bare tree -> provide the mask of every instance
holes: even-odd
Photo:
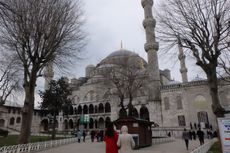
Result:
[[[15,69],[14,63],[12,61],[9,63],[4,60],[0,62],[1,63],[0,68],[0,105],[3,105],[8,97],[12,94],[13,91],[15,91],[19,90],[21,86],[20,81],[20,75],[19,70]]]
[[[83,20],[83,13],[81,9],[81,5],[80,0],[75,0],[74,3],[70,0],[41,0],[1,0],[11,9],[0,9],[0,42],[7,54],[16,59],[23,70],[23,84],[25,95],[24,106],[22,110],[22,123],[19,143],[27,143],[30,135],[34,104],[34,97],[36,82],[38,77],[41,76],[43,70],[46,65],[51,62],[57,66],[62,67],[66,64],[71,62],[76,59],[79,52],[85,45],[85,35],[82,30]]]
[[[132,102],[134,97],[137,96],[137,92],[141,90],[141,89],[144,85],[144,79],[142,78],[146,77],[146,74],[143,66],[140,67],[140,65],[138,66],[133,63],[131,64],[127,61],[129,61],[128,56],[127,59],[123,61],[125,62],[112,67],[108,70],[106,72],[103,76],[108,80],[108,83],[114,87],[115,91],[113,94],[117,95],[119,97],[120,101],[121,112],[120,116],[124,116],[128,115],[126,110],[128,110],[129,116],[133,116],[133,106]],[[127,105],[124,104],[124,100],[127,98],[129,100]]]
[[[163,42],[168,46],[172,47],[178,43],[196,59],[196,65],[200,66],[207,76],[207,80],[212,100],[212,109],[216,116],[220,117],[224,115],[225,111],[222,107],[219,100],[218,93],[218,80],[217,73],[218,67],[221,62],[221,58],[223,59],[227,57],[229,58],[230,40],[230,0],[208,0],[204,1],[196,0],[165,0],[162,5],[162,9],[158,16],[158,23],[157,28],[159,39]]]

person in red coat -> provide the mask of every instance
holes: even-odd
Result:
[[[118,134],[114,129],[113,124],[114,123],[110,122],[107,124],[106,131],[104,139],[106,146],[106,153],[118,153],[118,148],[117,144],[118,138]]]

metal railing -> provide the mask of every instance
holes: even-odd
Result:
[[[206,143],[197,148],[191,152],[189,153],[207,153],[208,151],[214,143],[218,141],[217,138],[215,138]]]
[[[165,143],[175,141],[175,138],[173,137],[167,137],[163,138],[158,138],[152,139],[152,143],[153,145],[156,144]]]
[[[30,152],[40,151],[54,147],[60,146],[66,144],[72,143],[77,141],[77,138],[68,138],[70,139],[65,139],[55,140],[40,142],[33,143],[23,144],[8,146],[4,146],[0,148],[0,153],[13,153]]]

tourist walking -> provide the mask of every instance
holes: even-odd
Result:
[[[193,139],[196,140],[196,132],[194,131],[192,131]]]
[[[185,142],[186,148],[188,151],[189,143],[189,138],[190,140],[189,132],[185,129],[187,128],[185,128],[182,134],[182,138]]]
[[[118,149],[117,145],[118,135],[116,131],[114,129],[113,124],[112,122],[108,122],[106,129],[105,135],[104,139],[106,147],[106,153],[118,153]]]
[[[201,129],[200,127],[198,131],[197,130],[197,135],[199,139],[200,143],[200,145],[203,145],[204,143],[204,133]]]
[[[86,133],[84,129],[83,134],[83,142],[85,142]]]
[[[128,130],[127,126],[122,126],[121,130],[122,134],[120,134],[118,139],[117,146],[120,147],[120,151],[118,152],[123,153],[132,153],[132,149],[135,147],[135,143],[131,134],[128,134]]]
[[[81,132],[82,131],[78,130],[77,135],[78,139],[78,143],[82,142],[81,141]]]
[[[91,142],[94,142],[95,135],[95,131],[93,129],[90,134],[91,136]]]

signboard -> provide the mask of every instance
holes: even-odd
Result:
[[[85,115],[84,116],[84,123],[89,123],[89,115],[87,114]]]
[[[230,153],[230,118],[218,118],[218,124],[220,132],[220,136],[222,145],[222,149],[223,153]]]
[[[84,115],[83,114],[80,118],[80,124],[90,123],[89,122],[90,118],[88,114]]]

